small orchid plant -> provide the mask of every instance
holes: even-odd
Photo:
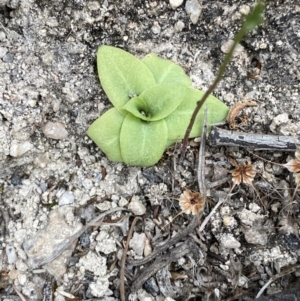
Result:
[[[177,141],[183,138],[193,112],[198,102],[203,96],[204,92],[191,87],[191,79],[187,76],[182,68],[168,60],[160,58],[152,53],[147,55],[141,60],[121,49],[109,46],[102,46],[98,48],[97,59],[97,66],[101,84],[113,107],[92,123],[87,132],[88,136],[94,141],[110,160],[137,166],[151,166],[158,162],[166,149]],[[208,107],[208,124],[218,123],[224,120],[229,112],[227,106],[210,94],[205,103]],[[190,137],[200,136],[203,122],[203,107],[195,120]]]

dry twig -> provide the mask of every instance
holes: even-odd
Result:
[[[268,282],[264,285],[256,296],[256,298],[258,298],[262,295],[265,290],[272,282],[277,280],[278,279],[282,277],[290,274],[294,272],[300,268],[300,265],[294,265],[288,268],[281,272],[276,275],[272,276]]]
[[[130,240],[132,236],[136,222],[140,219],[139,217],[135,217],[133,221],[129,232],[127,238],[125,246],[123,252],[120,265],[120,297],[121,301],[126,301],[125,288],[125,268],[127,253],[129,245]]]
[[[292,151],[296,151],[296,144],[300,144],[300,139],[294,137],[273,135],[257,134],[234,131],[225,130],[217,127],[213,127],[210,136],[211,146],[226,146],[243,147],[254,150],[265,150]]]
[[[141,288],[142,286],[146,281],[148,279],[152,276],[156,274],[159,270],[168,265],[170,262],[175,261],[182,257],[188,253],[190,253],[192,247],[191,244],[193,243],[192,240],[188,240],[188,242],[185,242],[180,245],[179,246],[172,249],[166,254],[157,257],[155,261],[149,265],[142,269],[142,270],[137,276],[133,282],[131,288],[132,292],[134,292]]]

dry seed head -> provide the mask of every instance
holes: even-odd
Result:
[[[253,165],[247,162],[244,165],[240,166],[236,166],[235,170],[232,171],[232,180],[234,184],[234,185],[238,185],[242,183],[242,182],[251,186],[252,186],[252,182],[256,174],[256,171]]]
[[[300,150],[298,146],[295,154],[296,159],[293,159],[289,161],[285,164],[283,166],[287,168],[289,171],[294,173],[295,181],[297,185],[297,187],[300,186]]]
[[[197,192],[193,192],[187,189],[187,190],[183,192],[180,196],[179,200],[179,204],[181,208],[182,212],[183,212],[187,214],[193,213],[191,214],[195,215],[201,212],[204,208],[204,198]]]
[[[288,162],[285,164],[283,165],[291,172],[296,173],[300,172],[300,152],[298,149],[295,154],[296,159],[293,159]]]

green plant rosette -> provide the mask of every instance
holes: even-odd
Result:
[[[110,109],[92,123],[88,130],[87,134],[112,161],[123,162],[129,165],[142,166],[150,166],[156,164],[162,156],[165,149],[178,140],[183,138],[192,114],[198,102],[205,93],[191,87],[191,81],[181,68],[170,61],[162,59],[153,54],[149,54],[142,61],[132,55],[120,49],[109,46],[101,46],[98,51],[97,58],[98,71],[102,87],[114,107]],[[226,105],[212,95],[205,101],[208,108],[208,124],[218,123],[227,117],[228,109]],[[200,136],[203,122],[203,109],[199,112],[194,125],[190,137]]]

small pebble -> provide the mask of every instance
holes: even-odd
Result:
[[[43,126],[42,130],[46,137],[59,140],[62,139],[64,139],[68,137],[68,133],[66,129],[65,130],[65,125],[59,122],[48,122]]]
[[[58,112],[60,108],[61,102],[61,100],[56,98],[54,98],[52,102],[53,111],[56,112]]]
[[[27,278],[25,274],[19,274],[18,276],[18,280],[20,284],[21,285],[25,285],[27,281]]]
[[[220,242],[223,247],[227,249],[233,249],[240,248],[241,246],[240,242],[239,242],[230,234],[224,234],[222,237]]]
[[[17,186],[21,184],[22,182],[22,175],[18,173],[14,173],[11,178],[11,183],[12,185]]]
[[[10,245],[6,245],[5,252],[6,250],[7,260],[8,264],[14,264],[17,258],[16,251],[14,247]]]
[[[0,47],[0,58],[3,58],[6,54],[8,50],[6,50],[8,49],[4,47]]]
[[[250,203],[249,205],[249,209],[253,212],[255,213],[259,212],[261,208],[258,204],[254,203]]]
[[[24,272],[27,271],[28,267],[22,260],[17,260],[16,262],[16,266],[17,270]]]
[[[41,58],[44,64],[45,63],[47,65],[51,65],[54,58],[54,52],[52,51],[48,51],[50,52],[45,53]]]
[[[104,202],[97,204],[96,205],[97,208],[101,211],[106,211],[110,209],[111,209],[111,202],[107,201],[104,201]]]
[[[183,0],[169,0],[170,5],[174,10],[178,7],[183,3]]]
[[[141,234],[135,232],[131,240],[130,239],[129,247],[134,251],[136,255],[141,256],[143,255],[144,250],[146,241],[146,237],[145,233],[141,233]]]
[[[95,239],[98,242],[95,248],[95,249],[99,254],[99,252],[103,253],[107,255],[116,251],[117,250],[116,245],[116,243],[113,237],[109,236],[109,234],[105,231],[100,231],[100,232]]]
[[[153,296],[149,294],[144,290],[139,290],[138,293],[138,300],[141,301],[154,301],[154,297],[151,297]]]
[[[223,223],[225,227],[234,227],[237,223],[234,217],[229,215],[224,215],[223,218]]]
[[[154,34],[160,34],[161,30],[161,28],[158,22],[154,22],[151,28],[151,29]]]
[[[175,29],[180,32],[184,29],[185,25],[183,24],[185,23],[179,20],[175,25]]]
[[[268,234],[262,229],[255,229],[251,228],[249,229],[245,229],[244,232],[243,230],[245,239],[248,243],[256,245],[266,245],[268,241]]]
[[[0,41],[4,41],[6,38],[6,34],[2,31],[0,31]],[[1,3],[1,2],[0,1],[0,3]]]
[[[274,133],[276,133],[276,127],[282,124],[284,124],[288,122],[289,120],[288,114],[287,113],[284,113],[277,115],[273,120],[270,126],[270,130]]]
[[[128,200],[123,197],[121,197],[118,203],[118,204],[120,207],[124,207],[128,205]]]
[[[146,208],[139,199],[139,197],[137,196],[133,196],[131,201],[129,205],[128,204],[128,209],[129,209],[136,215],[141,215],[145,214],[146,210]]]
[[[187,14],[190,15],[190,19],[193,24],[195,24],[197,23],[201,13],[201,7],[198,0],[187,0],[187,1],[185,5],[185,9]]]
[[[268,46],[268,44],[266,43],[260,43],[259,48],[262,49],[266,49]]]
[[[106,258],[91,251],[89,251],[86,255],[82,256],[79,261],[80,265],[84,267],[85,269],[90,271],[95,274],[93,275],[99,276],[103,276],[105,275],[107,270],[106,265]]]
[[[238,280],[238,284],[236,284],[240,287],[243,287],[248,288],[249,279],[245,276],[244,275],[240,275]]]
[[[228,54],[234,42],[233,40],[229,40],[227,41],[221,46],[221,50],[222,52]],[[235,57],[239,55],[243,52],[244,48],[244,47],[239,44],[238,44],[235,49],[233,55]]]
[[[75,203],[74,202],[74,198],[75,200],[74,196],[71,192],[67,191],[63,193],[59,198],[58,202],[59,206],[67,205]]]
[[[52,17],[50,18],[46,21],[46,25],[48,25],[50,27],[57,27],[59,24],[57,20],[55,19],[57,18]]]
[[[33,148],[33,145],[28,141],[21,141],[13,140],[10,147],[10,155],[13,157],[19,157],[21,156]]]
[[[239,9],[239,12],[244,15],[248,15],[250,11],[250,7],[249,6],[244,4],[245,5],[241,5]]]
[[[14,55],[10,54],[12,53],[8,53],[4,56],[3,60],[4,62],[9,63],[13,62],[14,58]]]
[[[93,182],[89,179],[87,177],[84,181],[83,179],[82,186],[87,190],[91,190],[93,186]]]
[[[49,156],[49,154],[47,153],[42,153],[37,155],[33,162],[35,166],[37,166],[41,168],[45,168],[50,161]]]
[[[87,231],[83,233],[79,238],[80,245],[84,248],[86,248],[90,246],[90,234],[92,234],[88,231]]]
[[[98,10],[100,9],[100,5],[98,1],[91,1],[93,2],[88,2],[87,6],[89,10],[93,11]]]

